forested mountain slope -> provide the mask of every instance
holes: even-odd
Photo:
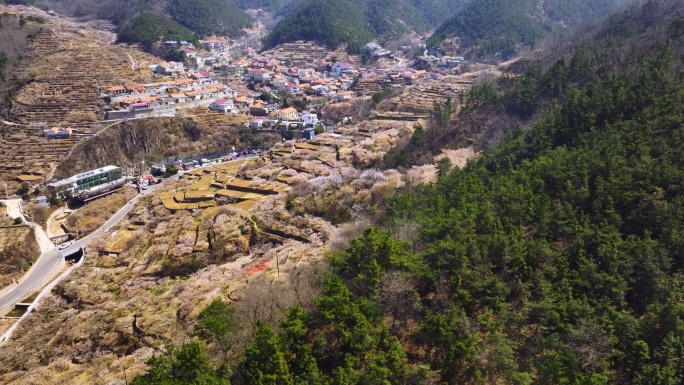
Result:
[[[618,16],[568,57],[559,58],[550,66],[534,66],[501,90],[485,83],[466,98],[462,114],[475,114],[484,106],[499,105],[534,119],[531,130],[515,129],[504,142],[462,170],[441,162],[437,184],[408,187],[394,198],[379,228],[369,229],[345,251],[330,258],[331,274],[314,308],[291,308],[277,328],[258,322],[253,339],[235,367],[231,383],[390,384],[680,384],[684,378],[684,157],[684,71],[681,54],[684,43],[684,19],[677,13],[684,5],[654,0],[639,10]],[[173,377],[188,357],[203,364],[200,375],[219,381],[230,377],[226,365],[216,369],[206,361],[200,343],[189,343],[171,354],[151,361],[152,372],[133,383]],[[219,302],[200,315],[199,336],[219,346],[223,341],[202,337],[211,328],[209,320],[231,317]],[[633,39],[641,39],[640,54],[624,58],[618,53]],[[436,126],[426,128],[424,140],[430,140]],[[225,329],[214,329],[215,336],[231,328],[224,322]]]
[[[400,37],[413,31],[424,33],[433,29],[459,8],[466,1],[462,0],[436,0],[427,2],[416,0],[346,0],[342,1],[322,0],[302,0],[286,12],[283,19],[266,39],[267,46],[272,46],[280,43],[298,40],[314,40],[332,46],[347,42],[353,51],[375,37],[391,39]]]
[[[103,19],[112,21],[123,35],[120,41],[131,43],[141,43],[148,50],[153,44],[165,40],[194,40],[190,36],[194,33],[201,37],[210,35],[239,36],[241,28],[252,26],[253,20],[247,15],[231,0],[125,0],[113,2],[94,0],[65,1],[61,0],[7,0],[7,4],[28,4],[55,11],[59,14],[88,19]]]
[[[477,57],[499,57],[505,59],[512,57],[523,47],[532,47],[553,31],[573,28],[590,21],[597,20],[608,15],[622,5],[630,3],[626,0],[609,0],[603,1],[581,0],[569,0],[565,1],[553,0],[472,0],[458,12],[439,26],[428,42],[428,46],[436,46],[446,39],[456,37],[460,39],[460,45],[464,51]]]
[[[299,40],[311,40],[323,43],[334,47],[342,43],[347,43],[352,51],[358,51],[362,45],[373,39],[371,27],[361,11],[352,0],[341,0],[337,1],[325,0],[305,0],[305,2],[299,5],[282,19],[265,39],[264,43],[268,48],[282,43]]]

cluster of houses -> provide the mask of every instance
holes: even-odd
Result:
[[[150,111],[159,106],[173,105],[205,100],[210,110],[228,114],[240,111],[248,112],[256,118],[249,124],[254,127],[270,127],[277,125],[315,126],[310,122],[315,119],[300,117],[293,108],[280,109],[280,105],[254,99],[264,92],[286,95],[326,97],[334,103],[351,99],[358,94],[351,88],[366,78],[372,83],[376,81],[383,86],[408,84],[421,79],[442,79],[442,74],[397,66],[382,68],[376,66],[358,67],[344,61],[320,59],[322,53],[302,42],[303,54],[291,55],[286,49],[278,56],[265,57],[260,55],[251,47],[242,48],[241,44],[217,40],[200,40],[200,44],[206,51],[196,51],[193,45],[185,41],[165,41],[167,47],[182,50],[188,57],[197,59],[215,71],[188,71],[182,62],[164,62],[148,67],[157,76],[163,76],[165,80],[148,84],[120,85],[108,88],[106,92],[114,104],[113,118],[131,118],[137,113]],[[233,75],[255,86],[256,91],[248,95],[240,95],[229,87],[214,80],[211,73],[219,71],[225,75]],[[373,42],[363,47],[361,52],[374,58],[394,58],[394,53]],[[428,56],[426,51],[425,56],[415,58],[446,67],[454,66],[463,61],[463,57]],[[230,53],[236,54],[240,57],[232,61]],[[373,87],[369,87],[367,92],[374,92]],[[359,92],[368,94],[362,87]]]
[[[289,93],[295,95],[301,94],[316,95],[329,95],[347,91],[353,83],[355,78],[360,73],[351,64],[343,62],[334,63],[323,61],[319,63],[314,67],[285,66],[275,59],[265,60],[248,60],[243,58],[235,61],[224,68],[228,74],[241,76],[246,80],[261,84],[263,91]]]
[[[180,104],[192,101],[225,97],[234,98],[238,96],[236,91],[213,80],[212,75],[204,71],[194,73],[188,73],[188,77],[178,78],[171,80],[145,84],[134,84],[115,86],[106,89],[106,93],[119,108],[127,108],[138,111],[150,109],[157,105]],[[244,102],[246,108],[250,105],[251,100]],[[231,113],[234,108],[229,108]]]

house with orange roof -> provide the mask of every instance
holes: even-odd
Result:
[[[183,93],[178,93],[174,94],[171,94],[170,96],[175,102],[176,103],[183,103],[187,102],[188,98],[188,96]]]
[[[201,91],[193,90],[189,91],[186,91],[185,94],[187,96],[188,100],[200,100],[201,98]]]
[[[254,100],[255,99],[244,96],[239,96],[234,99],[234,102],[238,105],[250,106],[251,105],[254,103]]]
[[[258,101],[251,105],[250,108],[250,114],[254,116],[266,116],[268,113],[264,106],[263,102],[262,101]]]
[[[114,86],[106,89],[107,94],[112,96],[116,96],[121,95],[126,93],[127,91],[126,87],[122,86]]]
[[[146,90],[145,89],[142,85],[137,84],[134,84],[130,85],[126,85],[126,88],[129,92],[134,93],[132,92],[138,93],[142,93]]]
[[[187,78],[176,79],[175,84],[178,86],[185,86],[194,84],[197,81],[193,80],[195,79]]]
[[[123,107],[126,107],[132,104],[140,101],[140,99],[138,98],[132,97],[128,97],[130,98],[126,98],[120,101],[119,100],[119,104]]]

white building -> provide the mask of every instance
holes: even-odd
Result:
[[[305,113],[301,115],[301,120],[305,125],[305,127],[311,125],[311,126],[315,126],[318,122],[319,121],[317,115],[318,114],[309,113]]]
[[[232,100],[223,99],[219,99],[210,104],[209,109],[213,111],[217,111],[223,113],[235,113],[236,111],[234,104]]]
[[[334,76],[340,76],[350,74],[353,70],[352,64],[340,62],[337,62],[332,65],[331,74]]]

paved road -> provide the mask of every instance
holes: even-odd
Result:
[[[29,296],[48,283],[66,264],[63,256],[75,253],[81,247],[86,247],[91,241],[104,232],[106,232],[124,218],[141,198],[161,187],[168,181],[178,180],[181,174],[169,178],[159,184],[149,186],[149,188],[136,196],[110,218],[106,223],[93,233],[83,238],[76,241],[64,250],[50,250],[44,251],[31,268],[22,278],[18,285],[0,290],[0,316],[12,309],[15,304]],[[233,161],[240,162],[255,157],[249,156]]]
[[[58,272],[64,264],[60,253],[55,252],[54,246],[40,226],[34,223],[27,223],[33,228],[41,254],[27,273],[21,279],[17,284],[13,284],[0,290],[0,315],[10,309],[13,304],[24,299],[36,289],[41,287],[44,282]],[[20,209],[21,199],[3,200],[2,202],[6,205],[8,215],[15,218],[18,217],[25,221]]]

